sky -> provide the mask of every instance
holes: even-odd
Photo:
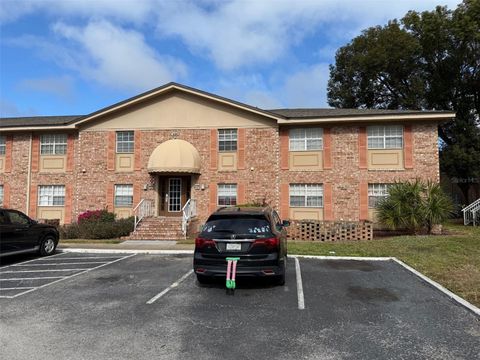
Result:
[[[329,65],[335,63],[335,52],[368,27],[386,24],[389,20],[403,17],[408,10],[431,11],[438,5],[446,5],[452,10],[461,2],[450,0],[195,0],[0,0],[0,117],[55,115],[84,115],[173,81],[265,109],[280,108],[327,107],[327,84],[329,76]]]

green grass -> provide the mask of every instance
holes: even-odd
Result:
[[[86,243],[93,244],[118,244],[126,240],[116,239],[60,239],[60,244],[73,244],[77,243],[86,244]]]
[[[480,228],[466,227],[450,224],[444,227],[450,235],[432,236],[403,236],[360,242],[327,243],[315,242],[289,242],[287,251],[291,254],[381,257],[396,257],[475,305],[480,307]]]

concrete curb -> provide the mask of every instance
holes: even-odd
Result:
[[[480,317],[480,309],[459,296],[450,291],[438,283],[424,275],[395,257],[360,257],[338,256],[326,256],[304,255],[289,255],[290,258],[321,259],[319,260],[346,260],[369,261],[393,261],[425,282],[429,285],[442,292],[452,300],[470,311]],[[95,249],[73,248],[57,249],[57,251],[67,253],[104,253],[127,254],[147,254],[170,255],[193,255],[193,250],[146,250],[124,249]]]

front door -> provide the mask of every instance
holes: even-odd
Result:
[[[163,176],[159,178],[159,216],[182,216],[182,209],[189,197],[190,181],[190,177],[180,176]]]

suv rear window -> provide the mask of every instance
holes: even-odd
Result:
[[[231,238],[233,234],[237,237],[250,238],[261,238],[272,237],[272,231],[269,223],[265,218],[243,217],[233,216],[235,217],[216,218],[209,220],[203,227],[200,236],[202,237]]]

